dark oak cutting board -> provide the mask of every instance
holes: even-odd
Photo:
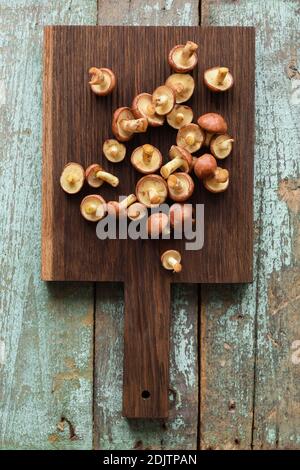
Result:
[[[42,240],[42,279],[50,281],[123,281],[125,285],[125,342],[123,414],[128,417],[168,417],[168,408],[170,297],[170,282],[212,283],[252,282],[253,176],[255,50],[255,34],[253,28],[149,27],[106,27],[56,26],[45,28],[44,63],[43,181]],[[228,120],[230,133],[236,140],[232,155],[221,163],[230,173],[230,186],[224,194],[213,195],[197,184],[192,201],[205,204],[204,225],[204,247],[198,251],[185,251],[183,240],[112,240],[100,241],[96,236],[96,226],[83,220],[79,212],[80,201],[87,194],[99,192],[107,201],[134,192],[135,184],[140,176],[129,163],[133,148],[148,142],[159,148],[166,161],[169,147],[175,143],[176,131],[166,125],[162,128],[152,128],[145,134],[139,134],[127,144],[127,158],[120,164],[111,164],[102,155],[102,144],[105,139],[112,137],[111,126],[112,111],[121,106],[130,106],[133,98],[139,92],[151,92],[171,74],[167,59],[168,52],[173,45],[192,40],[199,44],[199,62],[193,73],[197,89],[188,104],[193,108],[195,117],[206,112],[219,112]],[[78,195],[68,196],[60,189],[59,179],[62,168],[69,161],[79,162],[85,167],[97,161],[120,178],[120,186],[114,189],[105,184],[98,190],[86,187]],[[110,96],[98,98],[89,91],[87,70],[92,66],[112,67],[117,76],[117,88]],[[229,92],[216,95],[203,86],[203,71],[215,65],[224,65],[229,67],[235,79],[235,85]],[[160,253],[169,248],[178,249],[182,254],[183,272],[175,275],[163,269],[160,264]]]

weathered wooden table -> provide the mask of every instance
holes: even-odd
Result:
[[[140,0],[77,0],[48,2],[41,0],[0,0],[0,50],[1,220],[0,435],[1,449],[132,449],[223,449],[300,448],[300,338],[299,213],[300,209],[299,144],[300,75],[297,68],[300,4],[299,0],[201,0],[157,0],[147,2]],[[48,24],[219,25],[244,25],[257,27],[255,209],[255,281],[252,285],[234,286],[207,286],[177,285],[173,290],[170,403],[171,415],[169,421],[131,421],[121,418],[122,367],[123,291],[119,285],[44,284],[40,279],[41,96],[42,84],[42,27]],[[100,339],[94,344],[95,331]]]

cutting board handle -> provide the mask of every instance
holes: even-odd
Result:
[[[161,268],[154,267],[152,271],[135,271],[125,284],[124,292],[125,296],[124,358],[123,389],[123,416],[130,418],[168,418],[169,364],[170,313],[170,282],[168,273]]]

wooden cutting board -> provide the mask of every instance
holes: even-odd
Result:
[[[254,98],[255,68],[255,33],[253,28],[231,27],[206,28],[196,27],[118,27],[54,26],[45,28],[44,55],[43,183],[42,239],[42,279],[48,281],[121,281],[125,283],[124,377],[123,414],[128,417],[168,417],[170,299],[170,283],[175,282],[212,283],[239,283],[252,281]],[[136,135],[127,145],[127,158],[120,164],[111,164],[102,156],[102,142],[112,136],[111,128],[112,112],[119,106],[130,106],[134,96],[141,92],[151,92],[171,74],[167,59],[168,51],[175,45],[191,40],[199,44],[199,63],[193,73],[196,84],[195,93],[188,104],[193,108],[195,117],[207,112],[220,112],[229,123],[229,132],[236,140],[232,155],[220,164],[230,171],[230,186],[225,193],[216,195],[209,193],[197,182],[192,201],[204,204],[204,247],[197,251],[185,251],[185,240],[112,240],[100,241],[96,236],[96,226],[83,220],[79,211],[80,200],[87,194],[99,192],[107,201],[134,192],[136,181],[141,177],[130,164],[130,156],[133,149],[145,143],[150,143],[159,148],[167,162],[168,150],[175,141],[177,132],[166,125],[162,128],[152,128],[145,134]],[[59,179],[62,168],[69,161],[79,162],[85,167],[95,162],[102,163],[105,169],[119,176],[120,184],[116,190],[104,184],[98,191],[86,186],[78,195],[68,196],[60,188]],[[90,92],[88,70],[92,65],[112,68],[117,77],[117,88],[110,96],[99,98]],[[203,86],[203,70],[216,65],[224,65],[229,67],[235,79],[235,86],[227,93],[213,94]],[[160,263],[161,252],[171,248],[178,249],[182,255],[183,271],[175,275],[163,269]]]

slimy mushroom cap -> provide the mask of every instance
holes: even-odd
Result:
[[[216,113],[207,113],[205,114],[200,116],[197,121],[199,126],[204,130],[210,133],[215,134],[215,133],[222,134],[226,134],[227,132],[228,126],[226,120],[220,114]]]

